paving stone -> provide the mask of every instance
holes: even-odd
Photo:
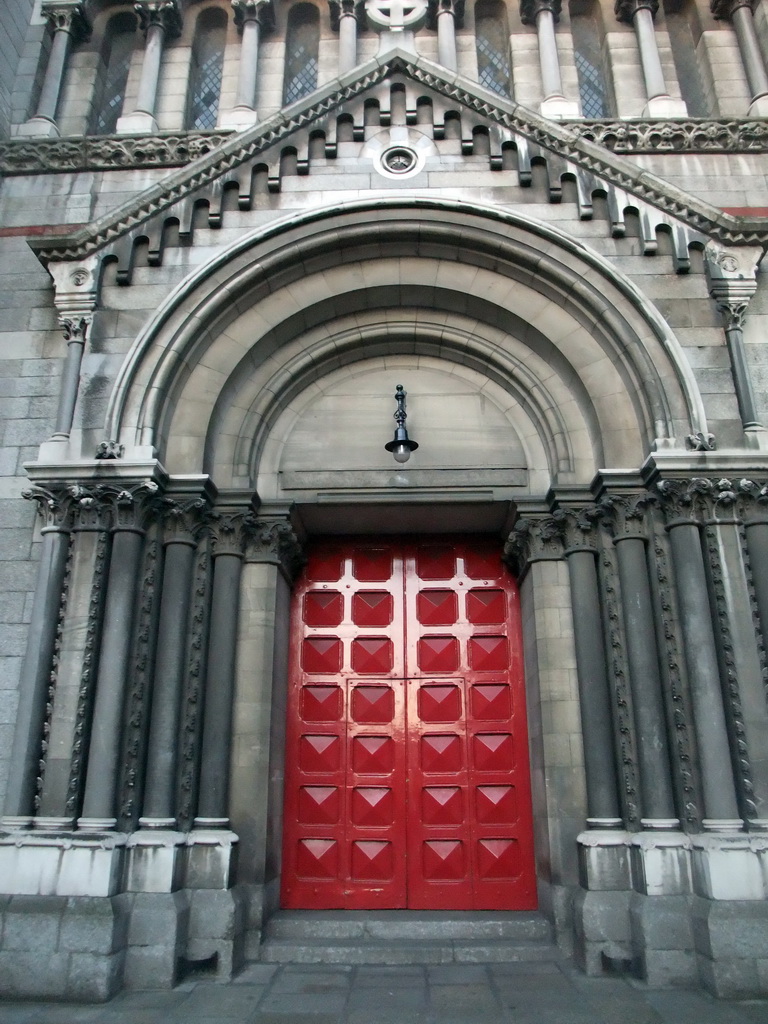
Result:
[[[334,995],[287,995],[279,994],[266,996],[258,1011],[305,1013],[332,1013],[341,1014],[345,1007],[346,1001],[346,994],[339,993]]]

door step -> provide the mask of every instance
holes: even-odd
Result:
[[[353,911],[278,911],[267,923],[259,956],[261,962],[274,963],[399,964],[488,963],[559,959],[561,955],[553,940],[551,925],[541,913],[533,912]]]

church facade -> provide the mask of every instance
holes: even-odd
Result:
[[[0,995],[105,1000],[119,989],[174,985],[185,964],[206,964],[223,980],[256,958],[268,919],[281,908],[541,912],[585,972],[630,971],[654,985],[701,986],[725,998],[768,994],[768,288],[761,262],[768,240],[768,3],[764,0],[617,1],[391,0],[11,0],[4,4],[0,110]]]

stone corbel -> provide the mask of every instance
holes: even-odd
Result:
[[[768,433],[758,418],[754,387],[745,349],[743,331],[748,305],[757,288],[756,271],[764,250],[755,246],[726,250],[710,242],[704,250],[705,269],[710,294],[722,316],[737,400],[744,430],[750,447],[768,449]]]

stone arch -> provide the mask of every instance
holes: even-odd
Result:
[[[653,443],[680,448],[683,436],[706,427],[702,404],[692,373],[672,332],[652,305],[606,261],[557,231],[518,214],[504,214],[461,202],[392,199],[347,203],[326,212],[293,216],[244,237],[195,272],[172,293],[136,341],[119,376],[108,413],[107,432],[138,457],[156,451],[171,473],[216,472],[219,486],[252,486],[268,429],[299,391],[323,372],[374,354],[414,352],[480,367],[519,400],[539,438],[551,479],[586,482],[600,466],[638,466]]]

